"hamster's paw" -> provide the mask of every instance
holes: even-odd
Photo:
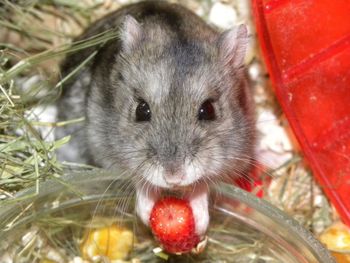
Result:
[[[155,203],[157,200],[159,195],[158,191],[150,189],[145,190],[145,189],[146,188],[142,187],[141,188],[137,188],[136,193],[136,212],[139,217],[145,225],[149,226],[150,215]]]
[[[207,230],[209,223],[208,201],[208,197],[209,195],[208,190],[206,186],[196,186],[196,187],[189,197],[190,206],[191,206],[194,218],[195,224],[195,228],[196,234],[202,237],[204,236]]]

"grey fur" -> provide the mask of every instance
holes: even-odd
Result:
[[[67,149],[61,149],[60,158],[70,161],[85,161],[111,170],[115,166],[122,166],[134,172],[138,181],[148,181],[158,186],[165,187],[163,183],[156,183],[162,178],[178,177],[182,184],[194,182],[198,179],[219,180],[220,176],[245,175],[251,165],[255,140],[253,104],[248,83],[244,73],[243,60],[246,44],[244,28],[240,27],[221,34],[209,26],[193,13],[178,5],[154,1],[148,1],[125,7],[98,21],[79,38],[83,39],[112,27],[120,30],[120,39],[111,41],[101,48],[95,59],[74,81],[64,88],[63,96],[58,103],[60,120],[65,120],[86,115],[86,124],[63,128],[57,132],[59,137],[74,132],[71,145],[77,150],[75,155],[71,157],[67,156]],[[207,99],[213,100],[217,118],[213,121],[197,121],[198,108]],[[135,110],[141,98],[150,105],[152,117],[150,122],[135,123]],[[91,53],[91,49],[69,56],[62,68],[65,75]],[[183,177],[186,172],[188,177],[194,177],[190,180]]]

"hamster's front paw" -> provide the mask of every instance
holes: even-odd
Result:
[[[159,197],[159,193],[157,190],[146,188],[148,187],[138,187],[136,190],[136,212],[137,214],[145,225],[149,226],[150,215],[155,203]]]
[[[204,185],[197,185],[192,193],[188,197],[193,214],[195,223],[195,230],[197,235],[201,237],[203,237],[205,234],[207,230],[209,223],[208,201],[208,195],[209,197],[208,188]]]

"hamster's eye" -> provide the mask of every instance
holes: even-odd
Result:
[[[201,106],[198,113],[198,120],[203,121],[201,120],[207,121],[211,121],[216,119],[216,116],[214,107],[212,103],[212,100],[206,100]]]
[[[138,105],[136,109],[136,122],[141,122],[150,121],[151,119],[151,111],[149,106],[148,103],[143,100],[141,100]]]

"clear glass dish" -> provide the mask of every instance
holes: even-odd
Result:
[[[0,263],[44,262],[41,257],[46,253],[56,253],[64,255],[66,263],[71,255],[80,256],[80,243],[87,228],[91,227],[92,221],[101,225],[118,223],[133,230],[136,238],[129,260],[138,258],[140,262],[166,262],[152,251],[157,245],[148,229],[139,222],[134,215],[134,198],[130,190],[125,187],[128,179],[121,172],[113,175],[103,171],[96,171],[73,173],[59,180],[40,184],[40,194],[35,194],[36,188],[23,192],[19,196],[34,195],[15,204],[2,206],[0,212]],[[294,220],[262,200],[231,185],[223,184],[213,188],[215,203],[210,207],[211,223],[208,235],[208,243],[204,252],[199,255],[170,256],[167,262],[281,262],[286,263],[335,262],[327,250],[314,238],[312,234],[302,227]]]

